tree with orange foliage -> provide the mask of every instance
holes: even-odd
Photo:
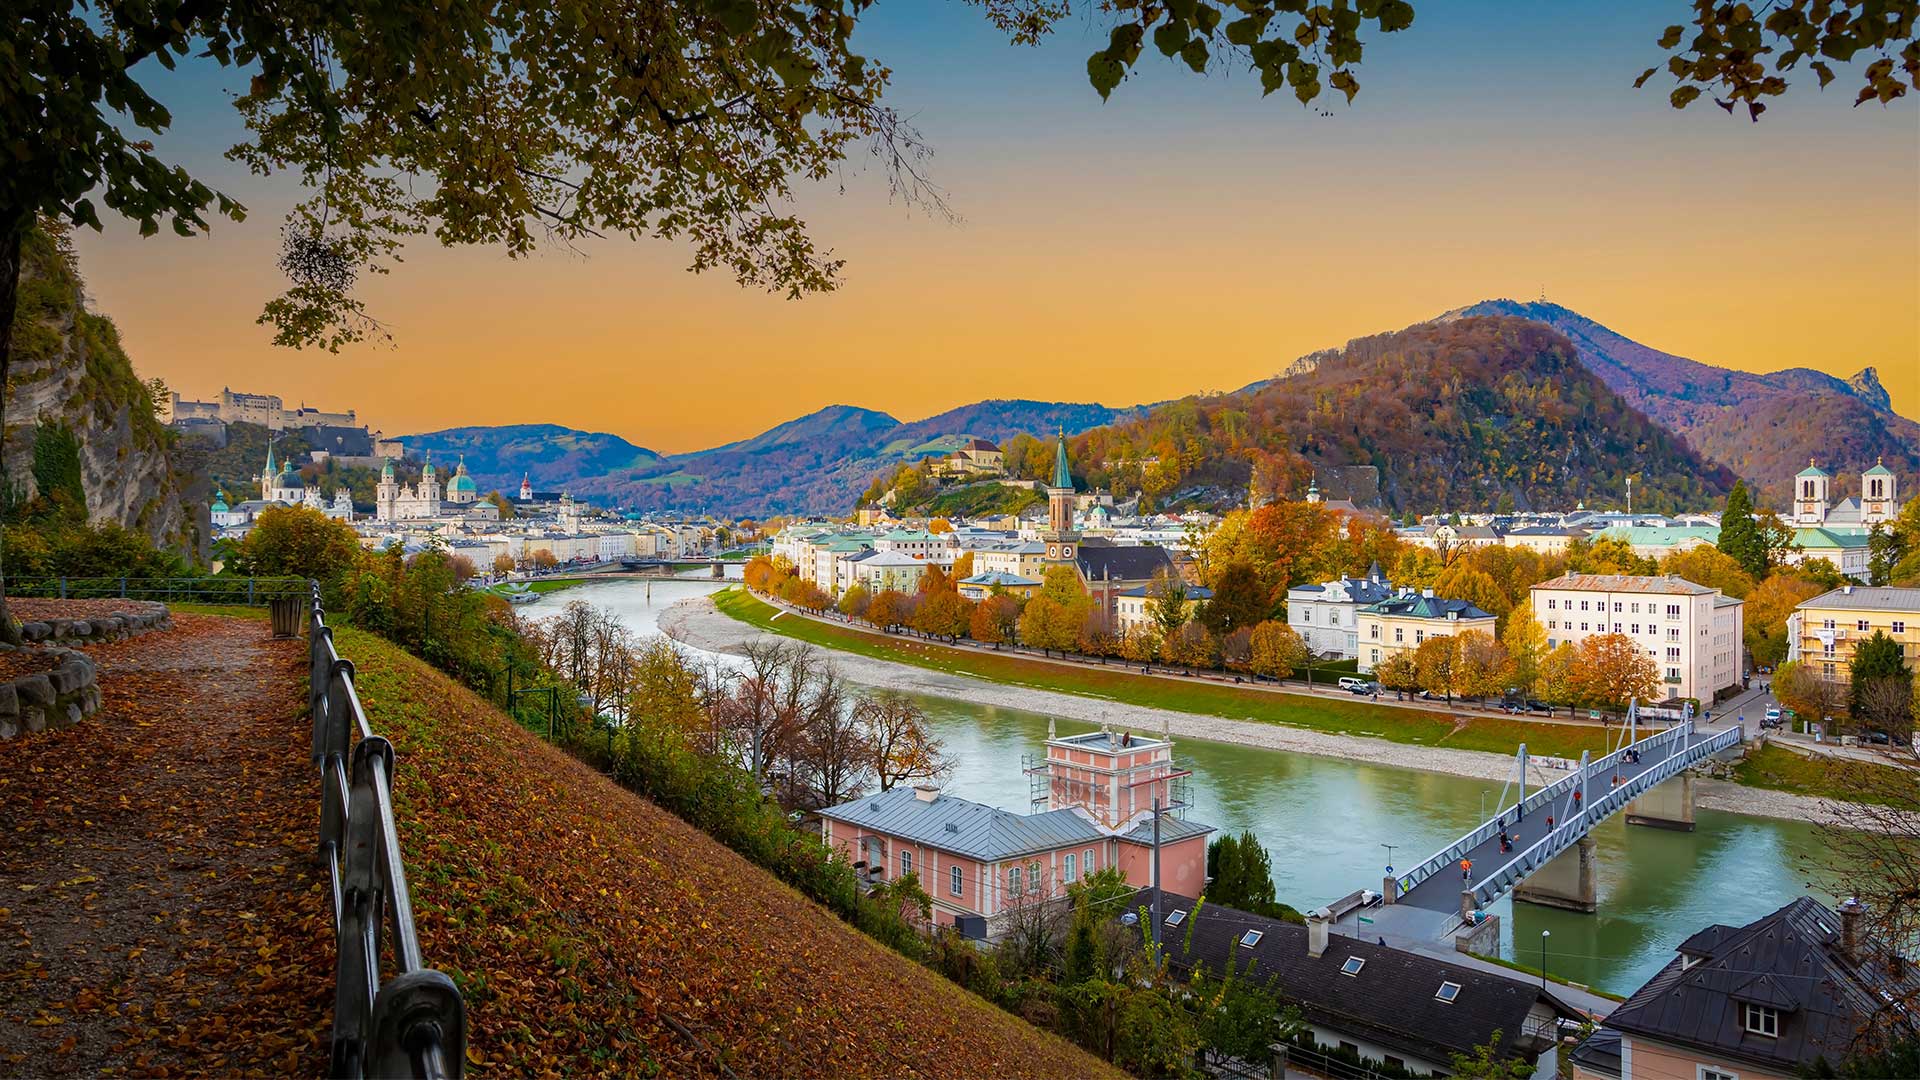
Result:
[[[996,649],[1002,644],[1013,640],[1017,630],[1020,608],[1019,602],[1012,596],[1000,593],[989,596],[974,606],[969,624],[969,637],[978,642],[994,645]]]
[[[1580,640],[1573,676],[1580,698],[1590,703],[1617,710],[1624,709],[1630,700],[1655,698],[1661,685],[1658,663],[1628,635],[1611,633],[1591,636]]]
[[[903,781],[939,781],[949,774],[952,766],[930,728],[926,714],[910,699],[897,693],[880,692],[861,696],[855,706],[855,715],[862,729],[864,745],[869,748],[871,768],[883,792]]]
[[[874,595],[867,609],[866,618],[869,623],[883,630],[889,631],[902,624],[907,614],[905,610],[905,598],[900,592],[890,589],[884,589]]]

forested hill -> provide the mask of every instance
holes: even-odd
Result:
[[[1511,317],[1472,317],[1364,338],[1325,355],[1309,370],[1231,394],[1182,400],[1155,408],[1146,417],[1090,431],[1073,440],[1073,460],[1081,482],[1111,487],[1120,495],[1143,490],[1154,505],[1240,506],[1252,489],[1262,497],[1301,497],[1312,478],[1342,478],[1332,497],[1347,494],[1395,513],[1537,507],[1610,506],[1624,502],[1626,477],[1634,477],[1634,504],[1652,511],[1715,505],[1733,481],[1728,469],[1710,465],[1675,435],[1647,419],[1580,363],[1572,341],[1537,322]],[[1369,488],[1377,469],[1377,497]]]
[[[1568,336],[1584,364],[1632,405],[1685,438],[1703,455],[1745,477],[1777,508],[1790,499],[1792,476],[1813,458],[1836,475],[1837,495],[1858,494],[1859,474],[1880,459],[1903,477],[1920,470],[1920,423],[1895,414],[1873,368],[1867,368],[1846,381],[1801,367],[1762,375],[1710,365],[1644,346],[1581,314],[1555,304],[1492,299],[1442,315],[1441,320],[1482,315],[1509,315],[1533,319]]]

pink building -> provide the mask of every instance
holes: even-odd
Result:
[[[1155,800],[1161,808],[1159,857],[1162,889],[1190,895],[1204,891],[1208,826],[1184,820],[1183,781],[1190,773],[1174,764],[1171,740],[1105,730],[1059,738],[1050,731],[1044,760],[1029,767],[1038,812],[1018,814],[943,793],[930,786],[899,788],[823,810],[823,840],[846,854],[870,881],[878,882],[914,872],[933,900],[935,923],[957,925],[972,936],[994,936],[1008,914],[1022,906],[1063,897],[1073,881],[1107,867],[1118,866],[1128,882],[1143,887],[1152,883]]]

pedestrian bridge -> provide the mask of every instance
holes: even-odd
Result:
[[[1587,755],[1563,777],[1529,793],[1527,787],[1528,756],[1524,745],[1518,750],[1519,788],[1515,804],[1505,805],[1506,789],[1496,814],[1410,870],[1383,880],[1383,902],[1452,915],[1443,923],[1448,933],[1512,892],[1519,899],[1588,911],[1594,910],[1592,828],[1624,809],[1630,823],[1692,829],[1691,778],[1683,775],[1690,766],[1739,744],[1742,734],[1738,726],[1713,734],[1698,733],[1691,718],[1637,741],[1635,713],[1631,708],[1621,747],[1596,760]],[[1681,789],[1657,794],[1654,789],[1678,776]],[[1462,859],[1471,862],[1471,877],[1462,876]],[[1507,850],[1502,851],[1501,832],[1508,835]]]

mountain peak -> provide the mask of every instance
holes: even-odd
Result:
[[[1882,410],[1892,411],[1892,404],[1890,395],[1880,380],[1875,366],[1867,366],[1846,381],[1854,395]]]

